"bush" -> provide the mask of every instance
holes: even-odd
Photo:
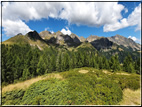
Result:
[[[42,80],[35,83],[30,86],[26,91],[22,90],[17,90],[9,92],[2,94],[2,104],[12,105],[16,104],[29,105],[114,105],[121,101],[122,97],[122,90],[125,88],[129,88],[135,90],[139,88],[140,88],[140,80],[139,75],[135,74],[127,75],[119,75],[115,74],[109,75],[105,74],[99,70],[97,70],[93,68],[85,68],[87,67],[80,69],[78,68],[71,70],[67,72],[62,72],[59,74],[63,76],[63,80],[59,79],[53,79],[53,78],[46,80]],[[84,74],[77,72],[82,69],[90,71],[88,73]]]
[[[119,102],[122,98],[122,91],[118,84],[105,78],[104,80],[102,76],[102,75],[98,73],[97,75],[92,72],[88,72],[86,76],[86,74],[82,74],[77,71],[80,69],[74,69],[74,70],[66,72],[60,73],[63,75],[64,75],[65,80],[51,79],[47,81],[48,80],[43,80],[33,84],[29,88],[25,93],[22,100],[22,104],[27,105],[39,105],[37,104],[44,105],[88,105],[86,104],[99,105],[101,104],[106,105],[115,104]]]
[[[14,91],[7,92],[2,94],[2,105],[19,105],[25,92],[24,90],[12,90]]]
[[[139,88],[140,88],[140,79],[139,75],[133,74],[129,75],[112,75],[109,77],[111,80],[120,81],[118,83],[122,90],[125,88],[129,88],[133,90],[135,90]]]

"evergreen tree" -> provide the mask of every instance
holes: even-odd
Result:
[[[118,59],[118,55],[114,55],[116,56],[112,56],[109,62],[110,68],[111,68],[113,72],[121,70],[120,69],[120,64]]]
[[[37,72],[36,70],[37,74],[37,75],[41,75],[44,74],[46,69],[46,65],[43,59],[43,56],[41,56],[37,65]]]
[[[124,71],[131,73],[136,72],[134,70],[134,66],[132,58],[130,55],[129,53],[129,55],[125,57],[123,64],[123,67]]]
[[[59,52],[57,56],[56,63],[56,71],[62,72],[63,71],[61,65],[61,52]]]
[[[25,70],[24,68],[23,75],[22,76],[24,80],[30,79],[31,75],[28,68],[26,68]]]
[[[138,58],[135,62],[135,69],[137,74],[140,74],[140,58]]]

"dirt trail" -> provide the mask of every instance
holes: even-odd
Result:
[[[78,72],[83,73],[88,73],[90,71],[86,70],[81,70]]]
[[[17,89],[26,89],[27,88],[32,84],[38,81],[47,79],[52,78],[54,78],[63,79],[61,75],[59,74],[52,73],[46,76],[41,76],[34,78],[32,78],[32,79],[17,83],[13,84],[10,84],[2,88],[2,93],[9,91],[11,91]]]
[[[103,70],[102,72],[109,75],[114,74],[106,70]]]
[[[140,89],[134,91],[130,89],[126,88],[128,89],[124,89],[123,94],[123,100],[118,104],[123,105],[140,105],[141,103],[141,93]]]
[[[115,73],[118,75],[129,75],[131,74],[125,73]]]
[[[101,71],[104,72],[104,73],[109,75],[114,74],[106,70]],[[131,74],[125,73],[115,73],[118,75],[129,75]]]

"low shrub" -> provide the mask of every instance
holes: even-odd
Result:
[[[12,91],[6,92],[2,94],[2,105],[19,105],[25,92],[24,90],[14,90]]]

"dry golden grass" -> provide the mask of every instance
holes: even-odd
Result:
[[[106,70],[103,70],[102,72],[109,75],[114,74]]]
[[[131,74],[125,73],[115,73],[118,75],[129,75]]]
[[[125,51],[121,48],[118,48],[119,51]]]
[[[23,81],[25,82],[20,82],[15,84],[11,84],[6,86],[2,88],[2,93],[9,91],[11,91],[17,89],[26,89],[27,88],[32,84],[40,80],[45,80],[46,79],[47,80],[51,78],[63,79],[61,75],[60,74],[52,73],[46,76],[39,76],[35,78],[33,78],[29,80]]]
[[[127,88],[128,89],[124,89],[123,92],[123,100],[118,104],[123,105],[141,105],[141,90],[139,89],[135,91],[132,90]]]
[[[115,73],[112,73],[106,70],[103,70],[102,72],[109,75],[113,74]],[[128,73],[124,73],[120,72],[122,73],[116,73],[114,74],[121,75],[132,75]]]
[[[86,70],[81,70],[78,72],[83,73],[88,73],[90,71]]]
[[[1,43],[3,44],[7,45],[6,44],[10,45],[14,43],[12,42],[8,42],[6,41]]]
[[[44,79],[48,79],[52,78],[63,79],[63,78],[60,74],[54,73],[52,73],[48,75],[43,78]]]

